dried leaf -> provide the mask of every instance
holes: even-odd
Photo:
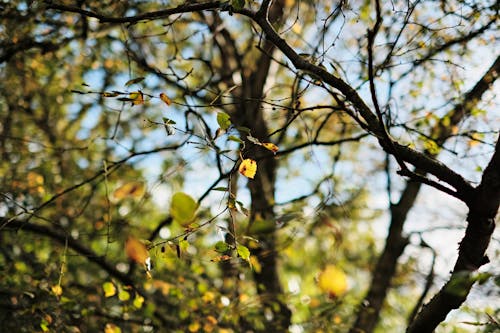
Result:
[[[115,97],[119,95],[118,93],[114,92],[105,92],[101,93],[101,96],[106,97]]]
[[[279,149],[280,148],[276,145],[272,143],[269,143],[265,142],[267,143],[262,143],[262,146],[271,151],[274,153],[276,153]]]
[[[134,181],[125,184],[121,186],[113,192],[113,197],[117,200],[119,200],[130,197],[135,198],[141,198],[145,193],[145,186],[143,182],[138,181]]]
[[[142,265],[145,265],[147,257],[148,259],[149,257],[149,253],[145,245],[140,241],[134,237],[133,236],[129,236],[125,244],[125,250],[128,257],[134,261]]]
[[[216,263],[218,262],[227,261],[231,259],[231,256],[227,255],[220,255],[222,256],[213,257],[215,258],[211,259],[212,262],[216,262]]]
[[[28,171],[27,178],[28,186],[31,188],[38,186],[40,186],[44,184],[44,178],[42,175],[32,171],[30,171],[29,173]]]
[[[172,102],[168,96],[164,93],[160,93],[160,95],[159,96],[162,101],[168,106],[170,106]]]
[[[250,135],[249,135],[245,138],[249,141],[257,145],[261,145],[261,142],[256,138]]]
[[[142,92],[140,91],[136,91],[138,92],[133,92],[129,94],[130,99],[132,100],[132,104],[135,105],[140,105],[144,103],[144,96]]]
[[[256,173],[257,169],[257,164],[255,160],[249,159],[244,159],[241,163],[239,167],[239,172],[244,176],[248,178],[253,179]]]

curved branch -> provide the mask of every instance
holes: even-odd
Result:
[[[213,9],[220,9],[222,4],[220,1],[200,3],[188,3],[172,8],[140,14],[135,16],[117,17],[106,16],[96,12],[76,7],[53,3],[50,1],[46,1],[47,5],[46,6],[47,9],[53,9],[64,12],[71,12],[79,14],[83,16],[96,18],[103,23],[126,23],[133,24],[141,21],[165,18],[172,15]]]
[[[115,278],[125,285],[134,287],[137,290],[135,283],[131,277],[119,271],[111,264],[104,259],[104,257],[97,254],[91,249],[86,247],[69,235],[61,231],[55,230],[52,228],[24,221],[15,220],[11,221],[7,221],[1,217],[0,222],[6,225],[5,229],[15,230],[17,232],[26,231],[48,237],[56,241],[63,246],[67,243],[68,247],[97,265],[111,276]],[[142,291],[138,290],[142,295],[144,295]]]
[[[470,274],[489,261],[485,254],[495,228],[495,220],[500,204],[500,139],[499,137],[493,156],[484,172],[480,185],[474,190],[474,201],[469,203],[468,225],[463,238],[460,244],[458,257],[450,279],[422,310],[408,328],[407,333],[419,333],[432,332],[445,319],[449,312],[460,307],[467,297],[476,280]],[[456,290],[458,285],[460,290]]]
[[[267,39],[271,41],[275,46],[281,50],[297,69],[313,73],[327,84],[340,91],[352,104],[366,123],[367,130],[378,139],[380,146],[391,155],[396,156],[403,161],[413,165],[422,172],[432,174],[440,180],[450,185],[457,190],[457,197],[464,201],[468,199],[472,186],[461,176],[445,165],[423,153],[402,145],[387,136],[376,115],[364,101],[354,88],[341,79],[328,72],[324,68],[315,65],[309,62],[298,54],[292,48],[285,40],[281,38],[267,20],[247,10],[241,10],[241,14],[249,17],[259,24],[262,29],[266,34]]]

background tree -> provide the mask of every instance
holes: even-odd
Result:
[[[2,180],[0,223],[3,309],[0,319],[2,329],[94,331],[267,331],[329,331],[372,332],[376,329],[430,333],[464,302],[473,287],[484,297],[495,288],[495,272],[486,252],[493,234],[500,198],[497,95],[494,89],[500,65],[496,52],[499,5],[494,1],[339,2],[266,0],[217,2],[55,1],[13,1],[1,5],[1,69],[0,140]],[[421,190],[432,201],[441,200],[440,192],[467,207],[467,222],[438,224],[418,201]],[[473,325],[457,325],[452,319],[439,330],[498,329],[497,310],[483,302],[459,314]],[[463,234],[451,276],[433,266],[444,258],[437,253],[455,251],[456,240],[444,245],[432,238],[456,236],[455,227]],[[465,218],[438,205],[440,219],[461,221]]]

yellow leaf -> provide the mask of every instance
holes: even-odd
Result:
[[[209,291],[208,291],[202,296],[202,299],[205,303],[209,303],[213,302],[215,298],[215,294],[213,292]]]
[[[226,261],[231,259],[231,256],[227,255],[222,255],[211,259],[212,262],[216,262],[217,264],[217,262]]]
[[[144,265],[146,261],[146,260],[149,256],[149,253],[145,245],[140,241],[134,237],[133,236],[129,236],[125,244],[125,250],[128,257],[138,263]]]
[[[44,178],[42,175],[32,171],[29,171],[27,175],[27,181],[30,193],[43,194],[45,191],[43,186],[44,182]]]
[[[253,179],[256,173],[257,169],[257,162],[251,159],[244,159],[241,163],[239,167],[239,172],[244,176],[248,178]]]
[[[302,31],[302,26],[301,24],[296,22],[292,27],[292,31],[297,34],[300,34]]]
[[[118,200],[120,200],[129,197],[135,198],[139,198],[143,196],[145,192],[145,186],[143,182],[135,181],[134,182],[130,182],[125,184],[121,186],[113,192],[113,197]]]
[[[321,272],[318,278],[318,285],[321,290],[328,293],[331,298],[334,298],[343,295],[347,289],[347,278],[344,272],[340,269],[333,265],[327,265],[325,269]]]
[[[168,96],[164,93],[160,93],[160,95],[159,96],[162,101],[168,106],[170,106],[172,102]]]
[[[122,333],[121,328],[116,325],[111,323],[107,323],[104,330],[104,333]]]
[[[211,323],[211,324],[216,325],[218,322],[216,318],[210,315],[206,317],[206,320]]]
[[[62,295],[62,287],[59,285],[55,285],[51,287],[51,290],[54,295],[58,297]]]
[[[272,143],[262,143],[262,147],[263,146],[267,149],[273,152],[274,153],[276,153],[279,149],[280,148],[276,145]]]
[[[483,134],[477,133],[473,133],[470,135],[470,139],[472,139],[468,142],[468,146],[472,148],[480,143],[484,136]]]
[[[128,291],[124,290],[120,290],[118,294],[118,297],[120,301],[125,302],[123,301],[128,301],[130,298],[130,293]]]
[[[193,332],[191,333],[198,332],[200,330],[201,326],[199,322],[195,322],[191,323],[188,327],[189,332]]]
[[[431,154],[435,154],[439,153],[440,149],[440,148],[436,142],[432,140],[426,139],[424,142],[424,148]]]
[[[134,299],[133,304],[135,308],[140,309],[142,306],[144,302],[144,297],[143,297],[140,295],[136,295],[136,297]]]
[[[129,96],[133,101],[132,100],[133,105],[140,105],[144,103],[144,96],[142,92],[140,91],[136,91],[138,92],[131,92]]]
[[[104,293],[104,295],[106,298],[114,296],[116,293],[116,289],[115,285],[111,282],[105,282],[102,286]]]
[[[250,265],[252,268],[256,273],[260,273],[262,271],[262,267],[257,257],[252,255],[250,257],[250,262],[249,260]]]
[[[29,173],[28,171],[27,178],[28,186],[31,188],[45,184],[44,183],[44,177],[36,172],[30,171]]]

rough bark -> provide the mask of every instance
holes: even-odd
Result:
[[[472,273],[490,261],[485,255],[485,253],[495,228],[495,220],[500,204],[500,138],[497,142],[495,152],[489,164],[485,170],[480,185],[475,189],[473,198],[468,202],[469,210],[465,235],[460,243],[459,254],[450,279],[422,310],[408,328],[406,333],[421,333],[432,332],[445,319],[449,312],[459,307],[465,300],[475,282]]]
[[[261,271],[254,271],[254,276],[257,289],[262,301],[264,311],[272,315],[266,326],[266,331],[281,332],[286,331],[291,322],[291,312],[282,300],[283,291],[281,286],[277,269],[278,254],[276,250],[276,237],[274,232],[259,235],[259,247],[253,250],[253,254],[258,258],[261,267]],[[268,141],[269,130],[263,112],[261,102],[266,81],[269,76],[269,71],[272,60],[270,56],[276,48],[269,40],[264,40],[261,46],[262,52],[256,61],[256,69],[243,79],[242,93],[240,107],[235,114],[236,122],[246,127],[250,128],[252,136],[264,141]],[[247,141],[245,146],[249,148],[244,158],[259,159],[258,169],[255,179],[249,181],[248,186],[251,196],[251,207],[250,224],[261,218],[268,223],[275,223],[274,200],[277,163],[275,159],[271,158],[260,159],[262,152],[258,147]],[[283,14],[284,1],[280,0],[272,3],[268,10],[269,2],[265,0],[258,15],[262,15],[275,24],[279,25]]]
[[[385,247],[380,256],[373,272],[372,279],[369,290],[363,302],[366,306],[360,307],[355,322],[350,331],[351,333],[366,332],[373,332],[375,328],[394,273],[396,271],[397,261],[402,254],[406,245],[405,239],[402,234],[403,227],[409,210],[412,208],[421,187],[421,183],[409,182],[403,192],[400,200],[397,205],[391,205],[391,220]],[[496,60],[484,75],[464,97],[463,103],[457,104],[444,118],[448,117],[450,120],[445,127],[442,120],[432,129],[431,136],[441,147],[451,135],[453,126],[459,124],[465,117],[469,116],[471,111],[481,99],[482,95],[490,88],[498,76],[500,69],[500,56]],[[472,196],[468,193],[464,193],[464,199]],[[434,158],[437,154],[427,153],[428,156]]]
[[[398,260],[408,243],[408,241],[402,234],[404,224],[408,213],[413,206],[419,191],[421,187],[420,183],[411,182],[407,184],[398,203],[390,206],[391,220],[388,234],[386,238],[386,245],[379,258],[373,272],[370,288],[364,300],[363,305],[358,311],[355,323],[350,330],[351,333],[367,332],[371,332],[375,329],[382,307],[390,286],[391,279],[395,274]]]

